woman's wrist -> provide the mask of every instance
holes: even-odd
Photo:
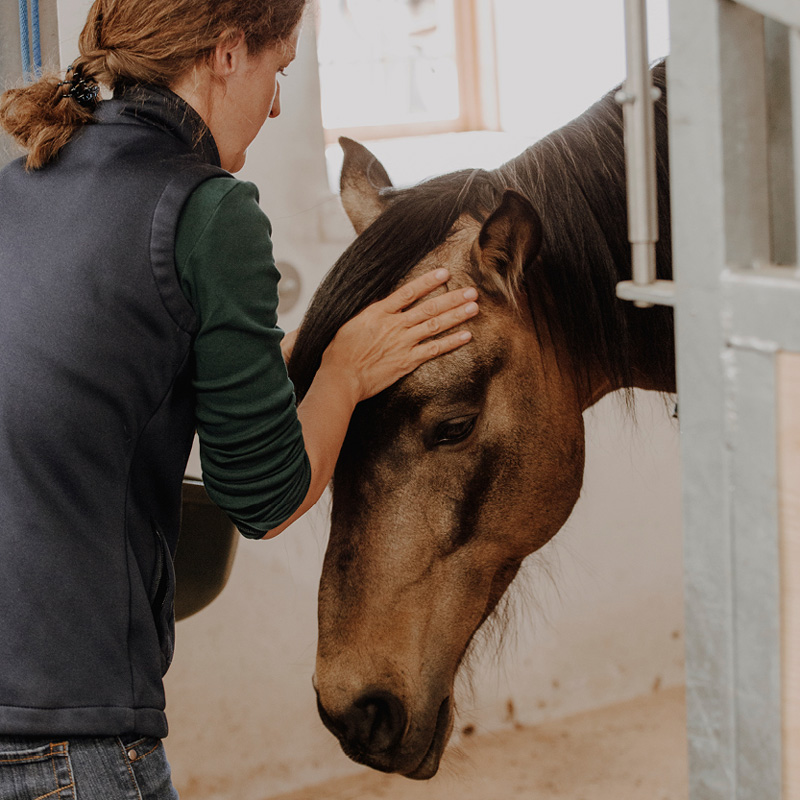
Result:
[[[334,340],[324,351],[319,369],[313,381],[323,383],[328,387],[332,387],[337,394],[344,398],[347,403],[351,405],[351,412],[358,403],[365,399],[361,378],[357,367],[344,348]]]

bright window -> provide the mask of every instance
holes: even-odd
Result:
[[[397,185],[406,185],[443,172],[469,167],[493,168],[580,113],[625,77],[624,6],[622,0],[339,0],[318,0],[322,16],[319,33],[320,63],[329,178],[332,191],[338,191],[342,154],[335,137],[343,134],[368,143]],[[669,51],[668,0],[647,0],[650,59],[658,59]],[[390,59],[379,36],[396,37],[396,50],[406,47],[405,93],[391,94],[386,76]],[[432,100],[427,106],[428,122],[411,122],[412,104],[399,104],[396,97],[412,98],[411,63],[416,64],[415,85],[423,84]],[[359,49],[370,56],[356,59],[356,24],[363,16],[371,20],[372,29],[361,27]],[[387,23],[383,8],[393,8],[406,27],[402,38],[400,22]],[[446,57],[454,60],[458,84],[453,89],[452,68],[433,67]],[[359,62],[350,82],[336,64]],[[454,53],[442,44],[438,50],[427,46],[433,42],[454,42]],[[458,107],[458,118],[444,119],[443,110]],[[434,23],[441,28],[437,34],[422,34]],[[435,77],[437,71],[451,76],[448,83]],[[412,136],[408,134],[447,134],[432,136]]]
[[[317,27],[323,122],[329,141],[342,134],[350,134],[360,139],[381,138],[406,134],[466,130],[484,127],[476,65],[479,61],[473,0],[318,0]]]

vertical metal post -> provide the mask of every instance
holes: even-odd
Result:
[[[721,311],[719,275],[725,261],[720,70],[719,13],[717,0],[670,0],[671,45],[669,75],[670,172],[673,234],[673,261],[677,295],[675,310],[678,396],[680,400],[681,457],[684,529],[686,678],[690,800],[733,800],[736,796],[732,543],[728,523],[728,467],[725,457],[724,382],[721,356],[725,344],[720,324]]]
[[[653,102],[658,98],[658,90],[653,88],[650,75],[647,40],[646,0],[625,0],[625,13],[627,76],[623,88],[616,96],[623,108],[625,143],[628,225],[632,262],[632,280],[619,283],[616,291],[620,298],[634,301],[637,307],[650,307],[655,303],[672,304],[672,287],[670,282],[656,282],[656,257],[655,244],[658,239],[657,183]]]
[[[645,285],[653,282],[656,276],[655,243],[658,239],[657,199],[653,100],[648,58],[646,0],[625,0],[627,75],[622,95],[618,99],[623,103],[627,170],[628,216],[629,239],[632,246],[633,279],[636,284]]]

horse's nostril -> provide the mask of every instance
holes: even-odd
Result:
[[[403,704],[396,696],[389,692],[377,692],[363,697],[354,704],[350,716],[350,736],[352,743],[360,748],[364,753],[375,754],[389,750],[398,744],[404,733],[406,722],[406,716]]]
[[[356,701],[343,713],[334,716],[326,710],[318,696],[317,703],[320,716],[325,725],[340,741],[346,753],[357,760],[364,757],[377,755],[385,752],[396,746],[402,738],[406,728],[406,713],[402,702],[390,692],[380,691],[364,695]]]

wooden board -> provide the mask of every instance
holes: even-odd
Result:
[[[800,353],[782,353],[777,357],[778,415],[779,500],[780,504],[781,542],[782,625],[783,717],[783,748],[784,800],[800,800]]]

